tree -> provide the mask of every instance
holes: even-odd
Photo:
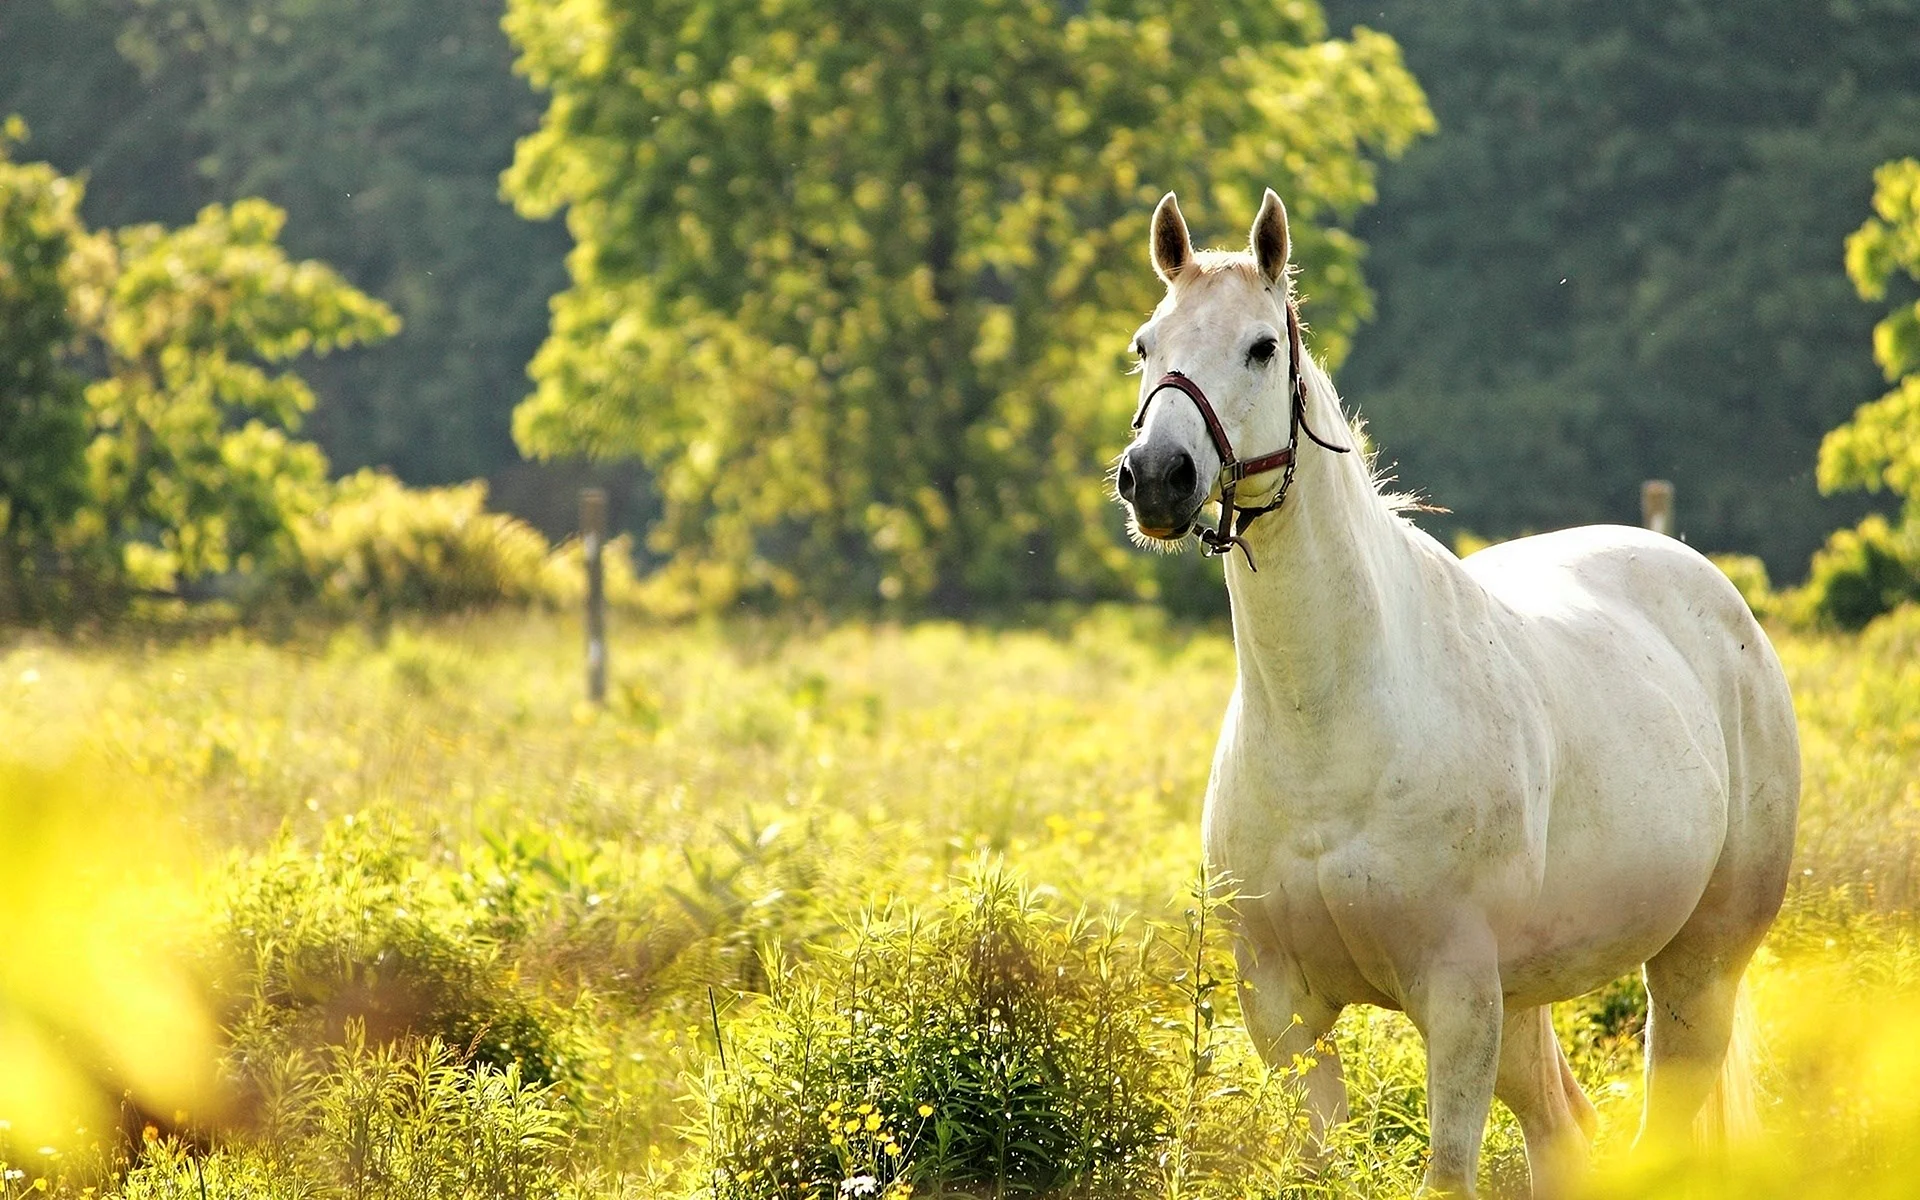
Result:
[[[340,468],[385,463],[414,483],[439,483],[492,473],[518,460],[510,432],[511,411],[527,390],[526,365],[547,329],[547,301],[564,281],[565,233],[557,224],[522,221],[498,195],[515,137],[533,130],[539,107],[530,89],[514,76],[497,0],[21,0],[0,5],[0,112],[20,111],[34,124],[38,154],[88,182],[85,216],[94,227],[145,222],[184,225],[207,203],[242,196],[262,196],[290,213],[284,236],[289,254],[329,262],[348,280],[401,312],[404,332],[379,346],[313,363],[305,372],[318,398],[308,431]]]
[[[1503,536],[1583,521],[1635,519],[1639,481],[1660,475],[1678,482],[1680,530],[1698,545],[1763,554],[1776,578],[1797,578],[1828,528],[1859,518],[1865,499],[1822,500],[1810,470],[1820,438],[1873,386],[1871,365],[1851,351],[1871,323],[1834,265],[1834,247],[1857,224],[1870,168],[1912,147],[1920,106],[1910,42],[1920,0],[1809,4],[1796,0],[1629,0],[1608,6],[1564,0],[1326,0],[1335,25],[1360,19],[1392,32],[1428,89],[1442,130],[1381,176],[1381,201],[1357,222],[1380,305],[1338,381],[1358,403],[1402,479],[1457,515],[1435,525]]]
[[[1819,447],[1819,483],[1824,490],[1889,488],[1906,502],[1908,521],[1920,520],[1920,301],[1902,301],[1873,330],[1873,357],[1894,387],[1889,393],[1860,407],[1849,421],[1830,432]],[[1874,214],[1846,242],[1846,268],[1863,300],[1884,302],[1893,279],[1903,274],[1910,283],[1920,283],[1920,160],[1909,158],[1883,164],[1875,173]]]
[[[162,589],[224,572],[265,567],[288,551],[289,521],[317,503],[327,464],[319,448],[290,436],[315,399],[299,375],[275,368],[298,356],[384,339],[399,328],[392,310],[348,285],[323,263],[290,261],[277,243],[286,215],[262,199],[204,208],[193,224],[175,231],[144,224],[93,237],[77,257],[72,304],[104,360],[105,372],[85,389],[95,431],[86,453],[92,501],[78,528],[78,544],[110,555],[101,570]]]
[[[1356,242],[1339,224],[1373,196],[1369,152],[1398,153],[1431,119],[1391,40],[1368,32],[1329,42],[1316,5],[971,0],[930,6],[778,0],[747,6],[714,0],[510,1],[506,21],[526,75],[551,97],[540,131],[522,142],[505,186],[528,217],[566,213],[577,246],[514,431],[528,454],[641,455],[655,473],[666,511],[651,540],[688,596],[709,606],[757,593],[941,607],[1099,594],[1144,569],[1124,551],[1100,471],[1123,442],[1130,390],[1118,377],[1131,324],[1156,298],[1144,251],[1147,213],[1162,191],[1178,188],[1192,212],[1235,242],[1267,183],[1287,195],[1322,351],[1338,357],[1367,307]]]
[[[512,75],[499,0],[183,0],[167,3],[137,0],[121,39],[151,84],[189,96],[189,130],[205,149],[198,165],[220,196],[263,196],[290,212],[289,250],[331,263],[356,285],[394,306],[406,323],[402,334],[380,348],[314,365],[312,380],[324,399],[314,418],[314,435],[341,467],[388,463],[413,483],[445,483],[489,472],[514,459],[509,414],[526,390],[525,368],[545,328],[548,299],[563,282],[564,234],[555,224],[520,221],[499,196],[499,174],[509,163],[515,137],[532,131],[539,107],[530,90]]]
[[[1819,448],[1818,479],[1822,491],[1889,489],[1905,501],[1897,521],[1872,512],[1855,527],[1836,530],[1811,559],[1807,582],[1789,601],[1795,616],[1855,630],[1898,605],[1920,599],[1920,302],[1902,298],[1873,329],[1874,357],[1895,387],[1880,399],[1860,405],[1851,419],[1828,433]],[[1905,275],[1907,285],[1920,281],[1920,161],[1910,158],[1883,164],[1874,174],[1873,215],[1846,240],[1846,270],[1862,299],[1883,302],[1897,277]]]
[[[84,452],[89,428],[81,378],[70,361],[79,336],[69,309],[68,259],[85,232],[76,214],[82,189],[44,164],[14,164],[10,149],[25,139],[25,125],[14,117],[0,126],[0,618],[33,611],[57,534],[71,521],[87,497]]]
[[[176,80],[147,77],[116,48],[134,8],[133,0],[15,0],[0,7],[0,113],[19,113],[32,128],[34,154],[68,177],[86,182],[82,217],[94,228],[150,221],[179,225],[216,196],[197,167],[208,152],[190,128],[194,96]]]

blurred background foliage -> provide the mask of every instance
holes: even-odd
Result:
[[[261,573],[288,551],[292,521],[320,504],[326,485],[326,459],[315,446],[292,436],[314,398],[299,376],[279,368],[291,358],[385,338],[398,326],[389,308],[355,289],[322,263],[290,261],[277,241],[285,214],[258,198],[204,208],[192,223],[172,232],[154,223],[92,233],[78,215],[81,185],[38,164],[14,164],[9,151],[26,131],[16,117],[0,135],[0,217],[8,234],[0,292],[17,364],[0,377],[13,449],[0,488],[7,536],[0,580],[0,615],[31,618],[115,609],[142,589],[179,593],[226,575]]]
[[[19,0],[0,11],[0,108],[33,123],[32,154],[87,182],[80,213],[91,225],[187,224],[203,206],[260,195],[285,210],[288,253],[322,259],[403,319],[397,337],[302,368],[318,399],[307,429],[339,472],[378,463],[411,485],[490,477],[496,499],[555,536],[572,525],[554,475],[518,463],[509,413],[529,454],[643,458],[648,469],[616,479],[625,519],[682,611],[743,596],[952,611],[1013,600],[1128,594],[1211,612],[1220,600],[1195,563],[1126,559],[1095,477],[1122,440],[1117,350],[1153,296],[1137,245],[1149,193],[1180,189],[1207,240],[1233,244],[1260,184],[1279,186],[1296,213],[1314,338],[1405,484],[1453,511],[1422,518],[1439,534],[1499,537],[1590,519],[1632,520],[1638,481],[1662,475],[1679,483],[1679,529],[1699,546],[1758,556],[1775,579],[1797,581],[1828,530],[1861,519],[1872,496],[1821,496],[1813,466],[1821,437],[1878,390],[1864,349],[1875,314],[1849,293],[1838,249],[1865,209],[1874,166],[1914,151],[1920,97],[1907,50],[1917,2],[1579,5],[1566,0],[1069,6],[980,1],[912,10],[818,3],[525,3],[497,1]],[[34,502],[50,514],[74,499],[55,482]]]
[[[1678,485],[1677,530],[1700,547],[1760,555],[1776,577],[1797,581],[1827,530],[1861,516],[1861,500],[1821,500],[1813,472],[1820,437],[1878,390],[1866,349],[1874,314],[1853,296],[1841,268],[1842,242],[1865,213],[1876,165],[1920,147],[1920,84],[1911,52],[1920,6],[1903,0],[1765,0],[1737,5],[1688,0],[1591,5],[1571,0],[1476,0],[1439,6],[1407,0],[1329,0],[1333,27],[1364,21],[1395,35],[1428,95],[1441,129],[1381,176],[1381,200],[1356,221],[1379,308],[1338,379],[1407,483],[1454,511],[1431,525],[1503,537],[1594,520],[1635,520],[1639,481],[1667,477]]]

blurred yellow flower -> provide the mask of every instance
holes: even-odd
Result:
[[[8,946],[0,965],[0,1111],[22,1139],[55,1141],[80,1125],[96,1126],[111,1119],[111,1104],[125,1091],[151,1111],[204,1105],[211,1095],[216,1057],[214,1025],[187,970],[166,955],[166,930],[191,899],[159,818],[138,792],[94,763],[76,759],[52,764],[0,761],[0,839],[10,867],[0,874],[0,912],[6,915]]]

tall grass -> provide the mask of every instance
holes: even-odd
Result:
[[[1316,1171],[1304,1164],[1292,1064],[1269,1073],[1239,1030],[1224,942],[1198,871],[1198,806],[1233,667],[1225,637],[1114,609],[1027,631],[735,623],[619,630],[607,708],[579,703],[578,629],[554,616],[490,617],[263,641],[243,634],[92,645],[22,642],[0,657],[0,743],[22,758],[82,746],[123,789],[149,798],[201,868],[163,936],[193,964],[223,1039],[221,1092],[197,1111],[137,1113],[121,1129],[27,1144],[0,1131],[0,1199],[32,1187],[98,1194],[856,1196],[873,1193],[1404,1196],[1418,1180],[1424,1155],[1423,1056],[1403,1017],[1355,1009],[1337,1030],[1355,1113]],[[1736,1195],[1899,1195],[1920,1154],[1909,1068],[1920,1068],[1915,784],[1920,769],[1920,616],[1897,613],[1856,637],[1784,637],[1781,647],[1801,704],[1808,784],[1800,863],[1788,909],[1750,978],[1766,1051],[1761,1078],[1769,1140],[1735,1159]],[[1601,1108],[1608,1194],[1668,1194],[1693,1166],[1623,1163],[1638,1113],[1640,992],[1626,979],[1555,1014],[1576,1069]],[[1517,1131],[1503,1113],[1489,1135],[1489,1183],[1512,1188],[1525,1174]]]

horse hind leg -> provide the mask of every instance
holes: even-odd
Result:
[[[1699,953],[1691,947],[1670,946],[1646,964],[1645,975],[1649,998],[1646,1055],[1646,1102],[1636,1147],[1670,1151],[1687,1146],[1696,1130],[1723,1138],[1751,1124],[1751,1098],[1743,1061],[1729,1056],[1736,1028],[1740,978],[1752,949],[1729,957]],[[1711,1096],[1716,1102],[1704,1126],[1695,1124]]]
[[[1495,1092],[1515,1115],[1524,1137],[1533,1198],[1541,1200],[1565,1196],[1574,1190],[1587,1165],[1590,1140],[1597,1127],[1597,1114],[1579,1086],[1553,1030],[1548,1006],[1509,1011],[1504,1020]]]
[[[1744,1047],[1735,1043],[1742,975],[1777,911],[1784,888],[1784,853],[1761,869],[1739,870],[1739,855],[1725,854],[1699,906],[1673,940],[1644,965],[1648,998],[1645,1107],[1636,1146],[1672,1151],[1687,1146],[1697,1130],[1716,1142],[1756,1131]],[[1715,1102],[1701,1125],[1695,1123],[1710,1098]]]
[[[1697,1130],[1719,1140],[1757,1133],[1742,1037],[1737,1039],[1742,975],[1781,906],[1790,866],[1800,786],[1798,744],[1790,698],[1775,666],[1770,681],[1747,680],[1735,694],[1728,750],[1730,800],[1726,840],[1705,892],[1681,931],[1645,965],[1648,1006],[1645,1109],[1636,1147],[1682,1148]],[[1701,1126],[1695,1124],[1709,1098],[1715,1101]]]

